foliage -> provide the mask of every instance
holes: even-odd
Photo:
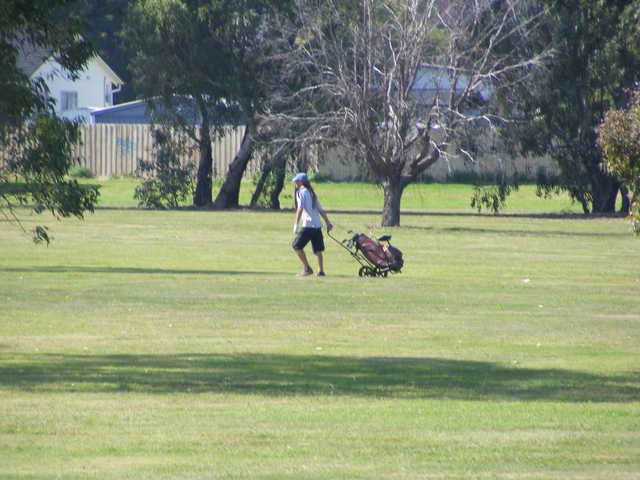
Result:
[[[117,94],[117,104],[138,99],[139,97],[131,70],[131,53],[120,37],[128,11],[129,7],[133,2],[129,0],[82,0],[73,2],[66,10],[83,18],[87,25],[84,35],[95,47],[99,54],[124,82],[120,90]]]
[[[404,189],[430,167],[447,155],[470,155],[462,149],[449,151],[471,123],[481,123],[490,128],[498,113],[493,102],[487,101],[491,95],[515,84],[540,63],[541,51],[519,49],[516,39],[535,28],[538,11],[523,9],[520,2],[440,2],[433,0],[392,1],[364,0],[349,18],[333,1],[300,1],[298,41],[291,49],[290,77],[306,79],[294,95],[291,110],[275,116],[281,125],[286,122],[299,127],[290,136],[298,141],[302,138],[348,150],[351,156],[369,169],[385,191],[382,220],[382,225],[397,226],[400,222],[400,204]],[[503,48],[510,41],[513,48]]]
[[[262,127],[261,116],[267,109],[274,94],[286,81],[280,74],[278,66],[283,61],[276,46],[281,42],[291,43],[295,37],[287,35],[287,28],[282,28],[283,24],[291,25],[294,0],[254,0],[249,2],[243,1],[235,5],[237,17],[244,18],[240,28],[234,27],[240,34],[229,43],[232,54],[228,60],[233,63],[235,79],[230,84],[229,98],[234,99],[242,109],[246,120],[244,136],[240,147],[229,167],[224,181],[213,204],[215,208],[221,209],[238,207],[242,178],[255,149],[260,147],[260,137],[264,137],[265,133]],[[264,165],[268,169],[263,173],[265,177],[274,174],[273,187],[268,204],[272,208],[279,208],[278,196],[283,185],[286,154],[276,154],[273,162]],[[276,146],[275,150],[292,150],[290,145]],[[260,182],[254,195],[259,195]]]
[[[598,143],[602,150],[604,165],[609,172],[617,177],[630,187],[633,195],[632,212],[634,230],[636,234],[640,235],[640,207],[638,199],[640,195],[640,88],[631,94],[629,107],[625,109],[607,111],[602,123],[598,129]]]
[[[253,184],[260,188],[256,190],[257,194],[252,200],[252,206],[258,206],[268,208],[272,208],[272,196],[278,187],[279,180],[279,176],[284,173],[273,168],[269,168],[255,173],[253,177]]]
[[[253,205],[267,208],[271,208],[271,197],[276,188],[277,181],[279,173],[271,169],[266,172],[258,172],[260,177],[255,179],[255,186],[261,186]]]
[[[225,92],[223,86],[226,78],[230,76],[228,56],[220,37],[220,23],[225,17],[216,18],[217,2],[177,0],[162,1],[154,0],[138,0],[131,8],[123,32],[123,37],[132,55],[132,69],[137,88],[146,98],[155,100],[149,103],[158,124],[179,129],[191,137],[200,149],[197,192],[194,198],[196,205],[202,206],[211,203],[213,170],[211,144],[216,135],[224,134],[215,116],[224,111]]]
[[[636,235],[640,235],[640,201],[636,200],[632,203],[630,213],[632,224],[632,228]]]
[[[72,216],[83,218],[86,211],[93,212],[99,195],[97,187],[88,187],[80,185],[75,179],[66,179],[70,166],[79,161],[73,155],[73,148],[80,140],[80,132],[77,124],[48,114],[41,114],[24,127],[4,137],[5,154],[11,158],[0,171],[1,186],[0,197],[11,213],[14,204],[24,205],[31,204],[34,212],[39,213],[48,210],[58,219]],[[45,227],[36,226],[33,233],[34,240],[50,242]],[[12,184],[22,188],[10,188]]]
[[[97,189],[82,187],[74,180],[65,179],[70,169],[78,161],[73,155],[73,148],[80,140],[79,130],[75,124],[55,117],[44,80],[40,79],[32,81],[20,67],[18,60],[23,52],[40,52],[43,60],[55,52],[57,61],[73,75],[83,68],[94,49],[80,36],[84,28],[83,22],[76,16],[62,14],[62,8],[71,4],[71,0],[36,0],[28,2],[6,0],[0,6],[0,151],[2,151],[4,163],[0,162],[0,198],[3,214],[25,231],[13,209],[17,205],[33,204],[32,209],[36,214],[48,210],[57,218],[73,216],[83,218],[84,212],[93,210],[98,198]],[[36,226],[32,233],[35,241],[48,243],[50,239],[46,227]]]
[[[135,188],[134,197],[138,201],[138,205],[148,208],[178,208],[185,200],[193,195],[194,189],[194,166],[192,162],[182,165],[181,158],[186,150],[186,141],[177,139],[169,132],[157,128],[154,132],[154,160],[149,162],[141,160],[139,166],[139,173],[147,178]]]
[[[94,178],[94,175],[90,168],[84,167],[72,167],[69,171],[68,175],[71,177],[76,178]]]
[[[0,6],[0,127],[3,131],[20,127],[25,120],[40,111],[46,110],[50,103],[43,80],[31,82],[26,73],[19,68],[18,60],[23,52],[38,52],[47,57],[55,51],[57,61],[72,74],[82,69],[86,61],[94,52],[93,47],[79,36],[84,32],[84,24],[81,19],[74,15],[61,16],[61,9],[71,4],[74,0],[34,0],[27,2],[16,0],[4,0]]]
[[[614,211],[616,197],[620,184],[616,179],[600,168],[601,153],[596,144],[596,128],[607,110],[621,106],[624,101],[624,89],[634,85],[640,65],[640,18],[637,14],[640,9],[640,0],[628,0],[597,2],[588,0],[548,1],[549,14],[545,18],[544,27],[538,34],[527,39],[530,44],[553,45],[554,52],[544,72],[540,71],[531,76],[530,82],[523,88],[515,88],[511,94],[520,106],[517,113],[524,113],[527,121],[518,125],[517,134],[525,152],[541,155],[548,154],[554,159],[560,170],[559,182],[553,185],[543,185],[541,190],[563,189],[582,205],[584,213],[610,213]]]
[[[270,70],[262,64],[270,32],[265,23],[265,17],[274,5],[282,5],[288,2],[261,0],[232,0],[223,2],[218,0],[137,0],[131,10],[122,34],[132,53],[132,68],[139,91],[148,98],[158,98],[157,102],[151,102],[157,122],[184,130],[200,147],[195,203],[198,207],[212,203],[212,170],[211,141],[225,133],[224,126],[246,121],[248,129],[255,110],[261,103],[262,92],[259,79]]]
[[[85,210],[92,211],[97,199],[97,192],[93,189],[82,189],[75,180],[65,180],[65,176],[68,172],[70,160],[77,162],[72,153],[73,146],[80,141],[80,134],[78,125],[72,122],[46,115],[39,115],[36,119],[12,138],[9,151],[18,159],[9,162],[8,173],[24,181],[27,186],[28,196],[17,196],[20,203],[26,203],[28,199],[35,203],[34,210],[38,213],[48,210],[57,217],[75,216],[81,218]]]
[[[607,170],[630,184],[636,194],[640,194],[640,88],[632,94],[628,109],[614,110],[607,112],[598,130],[599,135],[598,142],[604,154],[604,160]]]
[[[476,209],[480,213],[484,207],[496,214],[506,206],[506,199],[511,193],[519,189],[517,182],[501,180],[494,185],[482,186],[476,184],[471,200],[471,207]]]

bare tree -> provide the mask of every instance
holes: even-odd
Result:
[[[299,23],[295,45],[291,50],[293,70],[305,69],[308,80],[294,95],[297,107],[273,116],[279,121],[305,125],[300,141],[333,143],[352,150],[384,189],[383,226],[400,225],[400,207],[403,191],[431,166],[448,155],[463,155],[473,160],[469,151],[454,146],[457,134],[468,124],[482,122],[491,128],[500,119],[493,99],[500,97],[500,91],[527,76],[544,58],[546,52],[528,52],[524,41],[543,13],[532,0],[362,0],[351,16],[345,16],[346,8],[334,0],[297,0]]]

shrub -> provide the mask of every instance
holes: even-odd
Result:
[[[316,183],[331,182],[332,180],[331,176],[329,175],[318,172],[313,172],[309,175],[309,179],[313,182]]]
[[[94,178],[93,172],[89,168],[85,167],[74,167],[69,170],[69,171],[68,175],[73,178]]]
[[[139,174],[145,178],[142,184],[136,187],[133,197],[138,201],[138,205],[147,208],[157,208],[161,209],[176,208],[189,197],[193,195],[195,185],[194,166],[192,162],[183,165],[181,161],[181,154],[186,151],[185,142],[174,138],[168,133],[162,130],[154,130],[154,158],[151,162],[141,161],[139,167]]]
[[[603,121],[598,129],[598,143],[603,152],[604,168],[617,177],[630,187],[633,195],[631,209],[632,224],[635,234],[640,235],[640,171],[640,88],[630,95],[629,108],[620,110],[611,110],[607,112]]]

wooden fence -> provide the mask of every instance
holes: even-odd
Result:
[[[500,156],[482,156],[472,163],[460,155],[452,155],[447,158],[443,157],[434,165],[424,172],[424,178],[445,182],[456,178],[472,180],[474,178],[486,179],[495,178],[497,173],[504,173],[510,176],[517,174],[520,180],[534,181],[540,169],[548,175],[555,175],[559,174],[558,168],[550,157],[526,157],[504,158]],[[368,179],[367,168],[339,149],[324,150],[317,164],[316,170],[323,176],[331,179],[344,181]]]
[[[136,175],[141,160],[150,161],[153,157],[153,127],[145,124],[94,124],[81,126],[82,134],[82,144],[77,148],[76,153],[80,159],[82,166],[90,169],[96,177],[108,177],[116,175]],[[229,127],[225,133],[224,137],[211,143],[212,147],[214,163],[214,173],[216,177],[223,177],[240,146],[244,131],[244,127]],[[188,147],[185,154],[181,160],[185,163],[191,161],[197,166],[198,160],[198,150],[192,142],[187,142]],[[258,167],[258,160],[251,162],[247,170],[247,175],[252,175]]]
[[[82,136],[82,144],[75,149],[82,166],[90,169],[95,177],[106,177],[122,175],[136,175],[141,160],[148,161],[153,160],[153,127],[145,124],[94,124],[81,126]],[[530,178],[534,177],[537,170],[541,168],[554,174],[557,169],[549,158],[519,158],[503,161],[497,157],[485,158],[478,162],[471,164],[460,157],[453,157],[448,161],[440,161],[426,172],[432,179],[445,180],[453,174],[463,172],[479,175],[486,175],[498,171],[517,172]],[[300,168],[311,171],[317,171],[324,176],[336,180],[364,179],[367,175],[364,168],[339,149],[317,151],[313,149],[307,154],[304,162],[290,161],[288,167],[290,171]],[[244,132],[244,127],[228,127],[224,136],[212,143],[214,178],[224,178],[232,161],[240,146]],[[198,165],[198,150],[192,142],[186,142],[189,147],[181,160],[185,164],[190,161]],[[247,167],[245,176],[250,177],[259,170],[261,161],[257,154]],[[4,153],[0,152],[0,163],[7,160]]]

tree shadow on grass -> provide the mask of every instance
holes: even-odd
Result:
[[[218,276],[275,276],[291,278],[295,278],[295,270],[283,272],[281,271],[260,271],[238,270],[172,269],[128,267],[102,267],[80,266],[35,266],[31,267],[14,267],[0,268],[0,272],[13,273],[40,273],[63,274],[67,273],[106,274],[172,275],[195,275]],[[348,278],[357,277],[357,271],[354,275],[334,274],[329,275],[333,278]]]
[[[349,357],[260,354],[207,355],[203,354],[165,355],[128,355],[0,354],[0,380],[0,386],[10,389],[38,392],[110,392],[129,391],[160,394],[175,393],[224,393],[277,396],[331,395],[382,398],[420,398],[505,401],[600,402],[635,402],[640,398],[640,372],[608,376],[558,369],[532,369],[509,367],[494,363],[431,358]]]
[[[180,269],[141,268],[139,267],[109,267],[87,266],[34,266],[32,267],[18,267],[0,268],[0,272],[15,273],[52,273],[56,274],[63,273],[96,273],[119,274],[129,274],[190,275],[282,275],[282,272],[253,271],[231,270]]]

